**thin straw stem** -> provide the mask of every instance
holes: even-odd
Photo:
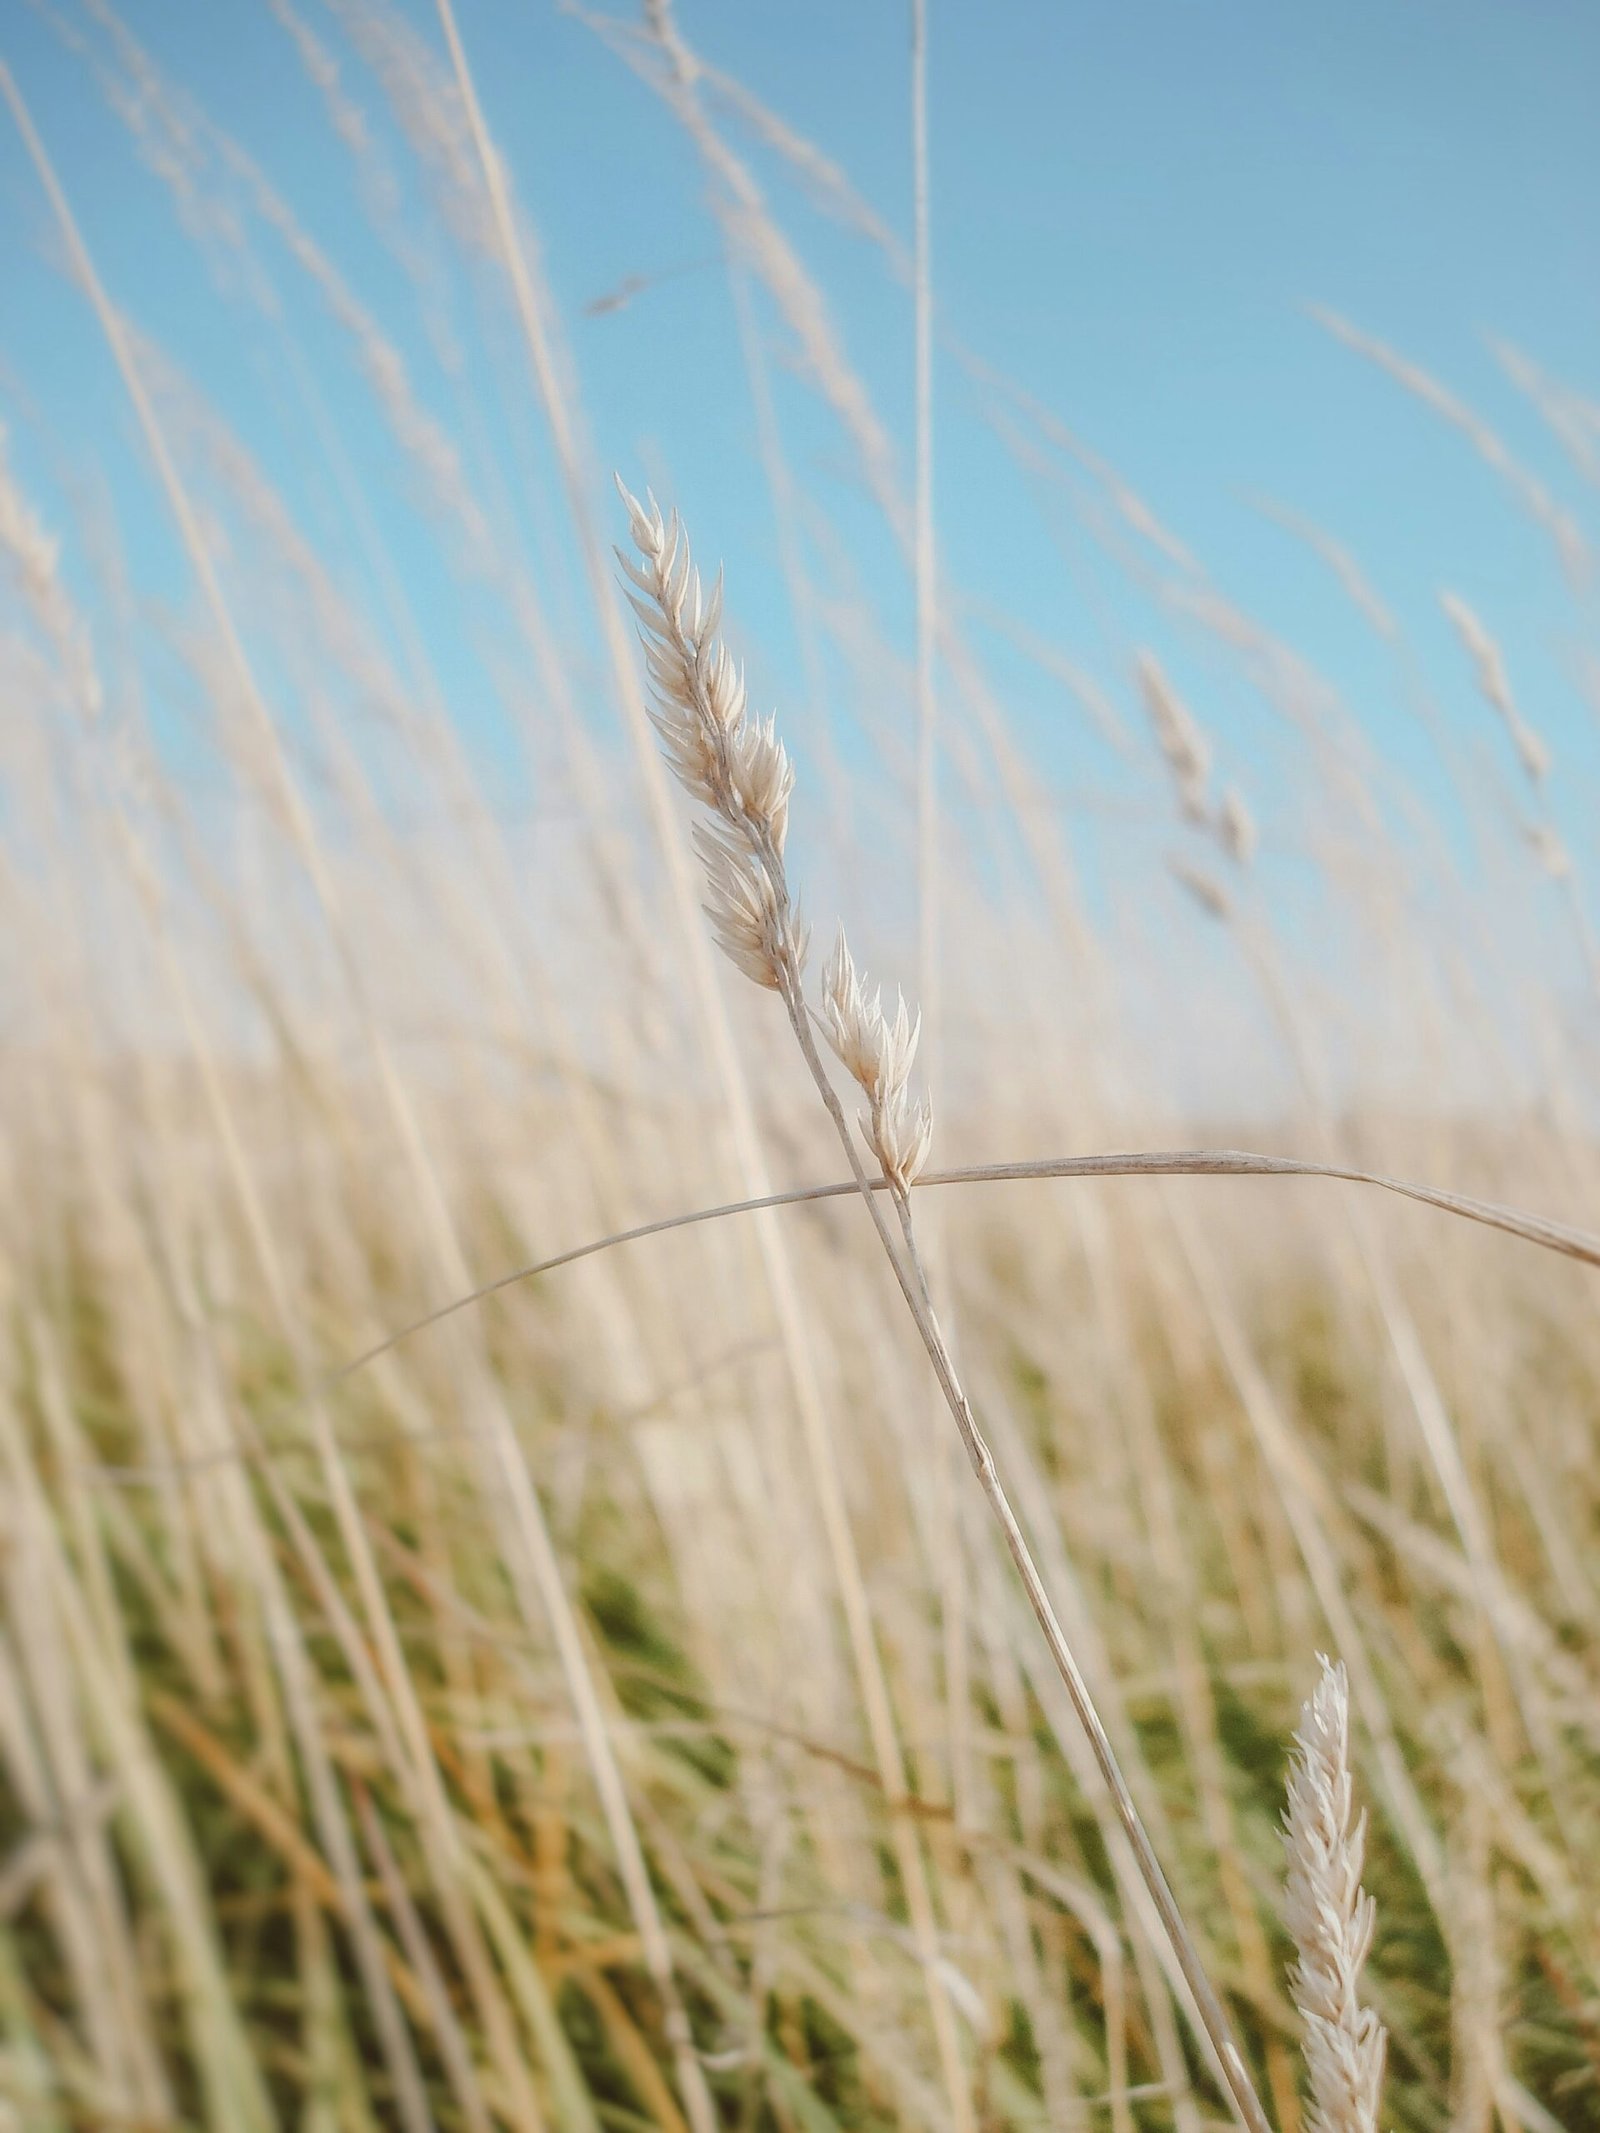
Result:
[[[856,1142],[818,1050],[795,973],[795,983],[784,988],[785,1006],[806,1063],[852,1166],[855,1188],[865,1197],[873,1223],[919,1334],[975,1474],[998,1523],[1048,1647],[1179,1966],[1241,2125],[1250,2133],[1272,2133],[1225,2010],[1210,1979],[1156,1855],[1088,1685],[1058,1619],[960,1377],[929,1292],[910,1216],[908,1189],[898,1184],[888,1185],[900,1222],[904,1251],[899,1250],[856,1147]]]
[[[941,1029],[939,855],[939,803],[937,759],[935,532],[933,503],[932,338],[931,264],[926,81],[927,59],[927,0],[912,0],[912,116],[915,216],[915,386],[916,458],[914,559],[916,610],[916,787],[919,942],[918,995],[923,1017],[923,1059],[928,1080],[938,1080]]]
[[[1415,1181],[1333,1164],[1234,1150],[1178,1150],[1129,1152],[1037,1159],[926,1172],[914,1181],[913,1190],[962,1185],[1084,1178],[1202,1176],[1322,1178],[1383,1189],[1595,1267],[1600,1267],[1600,1235]],[[778,1193],[672,1214],[595,1238],[544,1259],[508,1271],[403,1326],[336,1369],[323,1383],[331,1385],[350,1377],[404,1341],[464,1309],[510,1287],[619,1246],[722,1219],[849,1196],[863,1189],[875,1194],[891,1189],[882,1177],[866,1177],[791,1188]]]

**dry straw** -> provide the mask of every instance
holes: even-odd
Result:
[[[1160,1852],[1247,2013],[1284,2130],[1302,2123],[1284,1997],[1258,1917],[1259,1806],[1231,1749],[1222,1685],[1270,1675],[1320,1616],[1350,1670],[1335,1722],[1303,1737],[1301,1860],[1320,1857],[1326,1895],[1301,1910],[1317,2123],[1374,2125],[1375,2065],[1355,1975],[1367,1927],[1346,1751],[1353,1717],[1386,1821],[1380,1899],[1413,1867],[1445,1955],[1408,1979],[1397,2117],[1443,2122],[1447,2061],[1457,2122],[1557,2127],[1514,2078],[1518,2063],[1564,2111],[1585,2066],[1596,1600],[1583,1553],[1592,1504],[1593,1321],[1494,1265],[1456,1313],[1443,1303],[1475,1269],[1418,1252],[1415,1282],[1355,1234],[1382,1322],[1322,1279],[1323,1254],[1348,1242],[1305,1208],[1317,1292],[1349,1396],[1326,1417],[1277,1378],[1309,1350],[1276,1334],[1295,1261],[1235,1294],[1235,1269],[1188,1194],[1070,1195],[973,1258],[961,1357],[1073,1651],[1034,1576],[947,1349],[923,1191],[947,1183],[1177,1174],[1355,1177],[1600,1263],[1600,1245],[1571,1231],[1344,1167],[1317,1028],[1273,957],[1251,824],[1206,750],[1173,721],[1165,767],[1188,823],[1177,876],[1202,907],[1227,916],[1294,1045],[1321,1166],[1224,1152],[1093,1155],[940,1172],[918,1084],[940,1091],[930,954],[916,988],[926,1020],[865,980],[843,939],[809,966],[784,867],[792,776],[773,723],[746,708],[684,553],[641,594],[663,672],[667,740],[697,786],[707,895],[726,951],[763,989],[778,992],[853,1159],[844,1183],[768,1194],[691,864],[600,555],[604,642],[663,827],[693,960],[689,1013],[723,1075],[709,1134],[658,1130],[662,1116],[698,1119],[661,1072],[661,1048],[633,1051],[642,981],[603,1047],[560,1023],[539,896],[510,867],[501,809],[476,807],[465,776],[456,836],[414,848],[390,808],[393,732],[458,760],[268,486],[193,389],[99,285],[63,224],[182,526],[212,629],[183,655],[230,804],[261,822],[240,883],[156,755],[123,761],[141,691],[120,629],[97,654],[44,520],[0,464],[0,558],[22,601],[0,655],[25,714],[6,738],[6,793],[24,842],[3,857],[27,1045],[6,1044],[9,1245],[0,1452],[17,1544],[0,1653],[0,1766],[23,1818],[6,1874],[7,2043],[0,2086],[25,2114],[258,2127],[321,2098],[419,2128],[557,2122],[594,2133],[620,2088],[653,2124],[785,2118],[826,2133],[863,2115],[961,2133],[976,2123],[1173,2124],[1200,2133],[1178,1985],[1134,1857],[996,1549],[946,1547],[961,1530],[927,1472],[918,1357],[898,1352],[869,1291],[790,1261],[778,1206],[867,1192],[878,1233],[1065,1680],[1078,1653]],[[203,114],[187,141],[144,54],[89,0],[94,79],[236,291],[265,300],[279,252],[360,363],[419,510],[473,579],[493,586],[538,666],[531,699],[563,720],[579,821],[594,849],[596,908],[643,973],[642,839],[629,843],[504,508],[435,426],[386,323]],[[1101,945],[1080,908],[1067,833],[1021,758],[958,622],[938,616],[941,774],[1010,812],[925,847],[949,868],[994,820],[1071,986],[1029,986],[1006,1010],[1016,1070],[985,1093],[996,1137],[1099,1148],[1129,1126]],[[786,1402],[751,1390],[692,1398],[725,1359],[699,1353],[676,1306],[711,1246],[616,1263],[564,1309],[511,1315],[334,1400],[313,1359],[461,1284],[508,1227],[546,1239],[611,1232],[544,1265],[753,1208],[800,1444]],[[332,12],[445,202],[458,260],[506,270],[590,567],[593,496],[581,398],[445,1],[446,62],[387,0],[333,0]],[[875,416],[799,256],[718,130],[724,113],[885,251],[844,180],[687,47],[664,0],[614,25],[725,191],[749,362],[771,318],[840,416],[909,559],[917,525],[875,455]],[[1204,632],[1314,741],[1333,696],[1216,589],[1115,473],[1029,409],[1029,471],[1068,455],[1096,536],[1157,603]],[[620,1550],[647,1613],[702,1676],[692,1726],[646,1724],[631,1711],[634,1663],[586,1597],[589,1572]],[[400,189],[382,187],[383,136],[340,96],[343,55],[272,0],[436,329],[432,247],[397,229]],[[1580,1105],[1553,1121],[1516,1111],[1450,1141],[1456,1155],[1593,1196]],[[873,628],[857,607],[830,621],[795,545],[809,524],[768,405],[762,421],[802,640],[814,674]],[[453,942],[471,952],[448,996],[428,1002],[410,957],[405,1027],[385,1013],[385,949],[447,883]],[[1583,904],[1503,662],[1481,667],[1538,860]],[[1404,1397],[1445,1490],[1355,1488],[1395,1435]],[[636,1189],[649,1205],[689,1208],[708,1142],[737,1142],[743,1194],[630,1231]],[[1463,1833],[1408,1769],[1438,1767],[1437,1716],[1462,1714]],[[1563,536],[1496,440],[1409,371],[1397,371]],[[101,984],[123,949],[139,1028],[169,1022],[175,1041],[140,1052],[101,1045],[125,1009]],[[1011,1359],[1050,1386],[1052,1415],[1093,1414],[1057,1463]],[[1372,846],[1359,907],[1385,910],[1417,854]],[[986,617],[1051,668],[1114,736],[1095,686],[1017,625]],[[416,1003],[447,1019],[458,1071],[412,1062]],[[1424,693],[1352,558],[1316,544]],[[1178,1757],[1145,1762],[1147,1698],[1170,1688]],[[832,1444],[880,1382],[893,1443]],[[266,712],[315,670],[279,762]],[[277,959],[315,923],[331,932],[325,973]],[[594,1433],[627,1426],[589,1524]],[[926,1990],[951,2101],[943,2108],[909,1984]],[[256,655],[291,589],[307,640]],[[294,301],[274,324],[319,413]],[[681,1733],[727,1741],[702,1782],[673,1746]],[[288,1072],[237,1055],[239,1002]],[[1037,2082],[1000,2040],[1011,2008],[1038,2045]],[[334,692],[382,711],[379,761]],[[431,615],[397,620],[425,683]],[[528,1100],[533,1065],[560,1075],[562,1111]],[[1487,1665],[1487,1610],[1516,1690],[1501,1695]],[[970,1575],[970,1670],[948,1626]],[[1531,1355],[1530,1322],[1559,1342],[1559,1383]],[[961,877],[963,925],[988,924],[982,881]],[[388,531],[350,483],[371,561]],[[818,2016],[839,2033],[828,2063],[810,2051]],[[251,1891],[212,1870],[219,1835]]]

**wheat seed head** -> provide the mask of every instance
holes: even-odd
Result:
[[[652,495],[643,504],[618,480],[638,560],[616,550],[640,627],[650,681],[651,717],[673,775],[713,819],[696,825],[693,839],[705,870],[708,915],[717,942],[742,973],[764,988],[796,993],[807,950],[807,930],[792,902],[781,864],[795,771],[776,732],[776,719],[748,717],[745,679],[718,633],[724,601],[721,573],[707,592],[693,562],[687,537],[676,513],[666,520]]]
[[[797,1014],[808,935],[790,896],[782,860],[795,773],[770,717],[748,717],[744,679],[717,633],[722,611],[721,575],[707,595],[676,512],[666,519],[652,495],[642,502],[618,480],[638,560],[616,550],[643,639],[651,687],[651,716],[672,771],[711,818],[695,825],[694,842],[706,874],[706,909],[717,943],[747,978],[784,995]],[[835,1052],[869,1099],[862,1132],[892,1186],[903,1196],[924,1166],[931,1146],[932,1112],[927,1098],[912,1098],[908,1085],[921,1027],[900,995],[892,1015],[885,1015],[880,992],[868,995],[841,930],[823,980],[823,1025]]]
[[[1136,665],[1137,679],[1154,734],[1171,773],[1183,813],[1189,820],[1202,824],[1206,817],[1206,793],[1211,767],[1210,747],[1194,716],[1172,686],[1158,660],[1148,652],[1141,652]]]
[[[1322,1657],[1319,1685],[1302,1711],[1291,1762],[1284,1830],[1287,1864],[1285,1921],[1298,1953],[1290,1984],[1305,2025],[1304,2046],[1311,2096],[1307,2133],[1377,2133],[1387,2034],[1371,2009],[1361,2006],[1358,1981],[1373,1938],[1376,1908],[1361,1886],[1366,1816],[1354,1815],[1349,1753],[1349,1702],[1345,1669]]]
[[[1216,821],[1217,832],[1229,856],[1240,866],[1248,866],[1254,858],[1258,842],[1258,830],[1248,805],[1236,787],[1228,787],[1219,805]]]
[[[863,1134],[890,1181],[903,1193],[923,1168],[931,1146],[932,1116],[929,1100],[911,1098],[908,1083],[921,1032],[920,1016],[913,1017],[900,994],[892,1017],[885,1014],[880,991],[869,992],[856,967],[842,926],[823,976],[823,1022],[833,1051],[868,1098],[869,1110],[863,1122]]]
[[[1480,693],[1505,722],[1523,770],[1535,785],[1548,775],[1551,765],[1550,753],[1541,736],[1527,723],[1515,701],[1502,652],[1479,614],[1460,596],[1448,590],[1440,594],[1440,603],[1471,660]]]

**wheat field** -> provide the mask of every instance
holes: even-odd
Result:
[[[1383,708],[1356,703],[1109,460],[939,309],[939,0],[898,13],[906,212],[875,207],[828,152],[699,46],[693,9],[556,13],[615,86],[618,135],[648,110],[695,202],[702,258],[642,258],[573,316],[544,265],[553,225],[506,145],[484,7],[272,0],[259,12],[341,191],[295,188],[296,134],[248,148],[171,61],[159,14],[83,0],[0,27],[8,260],[37,255],[115,444],[63,434],[0,349],[0,2127],[823,2133],[1056,2127],[1072,2133],[1574,2133],[1600,2128],[1600,1006],[1585,751],[1554,731],[1492,606],[1439,569],[1426,611],[1397,607],[1341,538],[1290,503],[1254,499]],[[1461,462],[1559,613],[1575,700],[1599,703],[1592,506],[1600,407],[1502,343],[1503,427],[1370,326],[1324,310],[1303,329],[1430,449]],[[743,392],[740,527],[710,522],[674,401],[696,366]],[[978,449],[1014,483],[1015,612],[950,564]],[[803,241],[824,221],[899,324],[902,369],[862,368]],[[97,171],[114,153],[171,223],[183,294],[117,240]],[[208,392],[201,349],[235,334],[293,415],[291,467],[247,394]],[[1099,642],[1043,631],[1023,590],[1042,571],[1088,594]],[[590,376],[630,409],[636,449],[615,487],[590,416]],[[19,52],[72,85],[83,126],[56,140]],[[198,76],[234,32],[186,25]]]

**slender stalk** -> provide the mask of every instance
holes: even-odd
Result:
[[[923,1058],[930,1081],[940,1082],[944,1051],[942,883],[938,709],[936,670],[938,631],[934,490],[932,270],[927,87],[928,0],[911,0],[911,97],[914,216],[914,390],[916,443],[913,548],[916,619],[916,805],[918,940],[918,992],[923,1020]],[[966,1567],[952,1446],[942,1456],[936,1473],[939,1515],[946,1528],[941,1575],[946,1704],[951,1788],[962,1821],[971,1820],[973,1777],[970,1744],[970,1680]],[[929,1210],[927,1255],[936,1272],[943,1267],[943,1235],[937,1207]]]
[[[1239,2121],[1251,2133],[1271,2133],[1224,2007],[1208,1975],[1157,1858],[1089,1689],[1058,1619],[954,1363],[926,1283],[905,1188],[891,1182],[888,1189],[900,1220],[904,1252],[898,1251],[878,1197],[863,1167],[850,1128],[821,1058],[803,1004],[784,1000],[805,1061],[850,1159],[853,1171],[983,1493],[999,1525],[1049,1650],[1095,1758],[1212,2047]]]
[[[1563,1256],[1600,1268],[1600,1236],[1494,1203],[1481,1201],[1415,1181],[1338,1165],[1236,1150],[1157,1150],[1036,1159],[925,1172],[912,1182],[915,1192],[960,1185],[1097,1178],[1196,1176],[1319,1178],[1376,1187],[1504,1233]],[[408,1339],[506,1289],[608,1250],[681,1229],[739,1216],[851,1196],[863,1188],[874,1196],[891,1190],[888,1180],[862,1175],[677,1213],[588,1240],[541,1260],[512,1269],[399,1328],[329,1373],[325,1387],[344,1381]]]
[[[933,363],[927,105],[927,0],[911,0],[912,112],[915,227],[915,369],[916,459],[914,556],[916,608],[916,794],[919,931],[918,990],[924,1018],[930,1072],[937,1078],[942,1021],[939,853],[939,798],[937,768],[936,636],[932,394]]]

